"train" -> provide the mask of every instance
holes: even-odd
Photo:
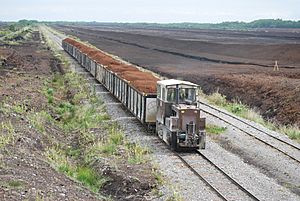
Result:
[[[205,149],[206,139],[205,124],[205,118],[201,117],[200,109],[197,103],[197,93],[198,85],[187,81],[172,79],[162,80],[150,72],[148,72],[143,69],[121,60],[112,55],[72,38],[65,38],[62,42],[63,49],[76,60],[82,66],[114,96],[149,130],[153,130],[161,140],[162,139],[173,151]]]

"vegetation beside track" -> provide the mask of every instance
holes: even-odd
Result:
[[[236,115],[249,120],[253,121],[262,125],[272,130],[282,133],[286,134],[290,138],[299,142],[300,142],[300,130],[299,126],[295,125],[281,125],[278,123],[271,120],[266,120],[261,116],[257,110],[253,109],[237,100],[230,102],[226,100],[226,96],[220,94],[218,91],[210,95],[206,95],[201,92],[201,96],[205,98],[209,103],[220,107]]]
[[[17,22],[11,23],[5,26],[1,27],[0,32],[0,43],[4,45],[17,45],[21,43],[30,38],[31,38],[31,35],[35,27],[35,23],[32,21],[21,21]]]
[[[215,125],[211,124],[207,124],[206,127],[206,132],[209,134],[218,135],[225,132],[227,128],[226,127],[222,127]]]

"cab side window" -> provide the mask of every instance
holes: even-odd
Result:
[[[160,100],[162,98],[161,95],[161,86],[159,85],[157,85],[157,96]]]
[[[167,101],[170,102],[175,102],[176,96],[175,98],[176,94],[176,89],[172,88],[169,88],[167,92]]]

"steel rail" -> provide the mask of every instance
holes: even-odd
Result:
[[[202,181],[212,190],[217,194],[217,196],[221,198],[222,200],[227,201],[228,201],[224,195],[219,191],[208,181],[197,172],[179,153],[173,151],[174,154],[183,162],[185,166],[189,168],[198,178]]]
[[[195,152],[199,155],[213,166],[220,172],[228,179],[234,184],[241,190],[248,195],[248,196],[257,201],[259,201],[259,199],[251,193],[240,184],[234,179],[231,177],[224,171],[218,166],[214,163],[207,157],[198,150]]]
[[[247,122],[246,121],[235,116],[227,113],[212,106],[208,104],[201,101],[198,101],[199,103],[211,108],[218,111],[219,112],[231,117],[232,118],[237,120],[257,130],[262,133],[271,137],[275,139],[292,147],[300,151],[300,147],[294,145],[288,142],[273,135],[272,135],[265,131]]]
[[[246,129],[243,129],[228,121],[223,118],[219,117],[219,116],[208,111],[203,109],[202,110],[200,106],[200,110],[201,110],[206,113],[217,118],[226,123],[236,128],[246,134],[267,145],[274,149],[275,149],[288,157],[297,162],[300,163],[300,160],[290,155],[284,151],[277,147],[267,142],[252,134],[247,131],[244,130]],[[224,112],[217,109],[213,107],[209,106],[211,108],[228,116],[232,116]],[[239,120],[239,119],[235,117],[235,119]]]

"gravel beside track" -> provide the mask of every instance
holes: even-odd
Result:
[[[196,154],[191,154],[188,153],[184,154],[180,154],[180,158],[181,156],[202,178],[209,183],[212,187],[214,189],[225,199],[223,200],[233,200],[231,201],[240,200],[260,200],[255,198],[253,198],[248,195],[242,190],[240,189],[239,185],[237,185],[232,181],[221,171],[217,169],[214,165],[210,164],[207,160],[203,159],[200,155]],[[250,191],[249,194],[251,195]]]
[[[157,164],[159,168],[168,181],[172,186],[164,186],[161,190],[166,195],[152,200],[165,200],[168,195],[172,195],[176,190],[182,196],[184,200],[221,200],[207,185],[196,177],[194,173],[187,168],[180,159],[163,144],[155,135],[151,134],[127,111],[125,107],[120,104],[115,104],[119,101],[107,92],[105,88],[84,71],[74,59],[70,58],[72,65],[77,72],[80,72],[86,76],[91,84],[91,89],[95,89],[96,93],[100,96],[106,105],[109,114],[112,120],[116,120],[123,129],[128,139],[148,147],[152,152],[153,161]],[[278,184],[280,181],[267,177],[271,174],[265,172],[261,169],[244,162],[245,158],[237,156],[241,154],[229,149],[225,149],[221,147],[222,143],[218,144],[208,138],[206,149],[200,152],[210,159],[235,180],[261,200],[300,200],[299,196],[290,192],[288,189]],[[294,169],[290,176],[296,178],[295,183],[299,182],[299,167],[295,167],[295,164],[271,150],[265,145],[261,145],[257,142],[253,142],[253,138],[242,135],[235,129],[227,125],[226,139],[230,138],[234,142],[239,143],[239,147],[243,150],[249,151],[249,155],[255,157],[268,157],[272,156],[273,160],[265,158],[261,161],[267,163],[268,168],[273,170],[276,178],[281,179],[276,173],[277,166],[282,173],[287,167],[283,164],[289,164],[290,170]],[[208,122],[218,122],[221,126],[225,123],[206,114]],[[191,162],[195,163],[194,158],[200,157],[194,153],[190,153],[185,156],[190,157]],[[242,197],[236,196],[232,196],[230,200],[246,200]],[[209,176],[210,179],[217,181],[220,178],[213,173],[213,177]],[[52,38],[53,33],[48,31],[48,35]],[[223,183],[225,191],[228,186]],[[206,165],[201,162],[201,167]],[[273,161],[276,166],[272,167]],[[230,197],[232,192],[228,192]],[[288,178],[284,178],[288,181]]]
[[[215,164],[228,174],[228,175],[234,179],[246,189],[253,194],[260,200],[292,200],[300,200],[298,196],[292,193],[284,187],[278,184],[276,180],[269,177],[264,174],[258,169],[242,161],[240,157],[234,154],[227,151],[214,142],[208,138],[206,142],[210,145],[204,150],[201,150],[201,153],[208,158]]]
[[[264,175],[269,177],[277,183],[288,188],[296,194],[300,195],[300,173],[299,175],[300,169],[299,163],[291,159],[285,155],[272,148],[248,135],[246,135],[241,131],[227,124],[219,119],[206,114],[207,119],[207,123],[221,126],[227,128],[226,132],[214,138],[215,140],[213,141],[211,140],[207,142],[210,145],[203,151],[204,155],[207,151],[212,149],[211,146],[217,147],[214,142],[216,142],[224,148],[227,152],[231,152],[242,159],[239,159],[250,165],[257,168],[259,172],[263,173]],[[274,191],[274,195],[276,195],[278,191]],[[221,153],[225,153],[226,151],[222,150]],[[245,175],[242,172],[238,175]],[[268,183],[261,184],[268,186]],[[209,155],[213,157],[213,154]],[[244,172],[248,172],[245,169]],[[297,200],[300,200],[299,196]]]
[[[215,187],[213,188],[220,189],[221,193],[225,196],[226,200],[258,200],[256,201],[260,200],[231,177],[219,167],[208,158],[203,155],[200,151],[196,151],[197,155],[185,155],[184,157],[193,166],[195,170],[203,175],[208,179],[205,179]]]

